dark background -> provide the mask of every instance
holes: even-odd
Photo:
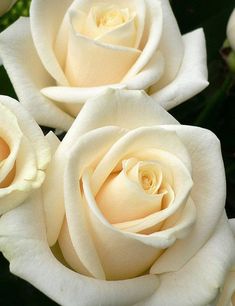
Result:
[[[227,184],[227,193],[226,210],[229,217],[235,217],[235,73],[231,73],[224,59],[230,51],[229,49],[220,50],[226,38],[226,27],[228,19],[235,5],[234,0],[171,0],[172,7],[177,19],[182,33],[186,33],[199,27],[203,27],[205,32],[207,42],[208,62],[210,86],[200,94],[183,104],[170,111],[182,124],[195,125],[210,129],[217,135],[221,142],[222,150],[226,172]],[[29,284],[15,276],[9,273],[9,265],[2,255],[0,255],[0,306],[28,306],[57,305]],[[9,13],[0,18],[0,32],[21,15],[27,16],[30,0],[19,0]],[[3,67],[0,67],[0,93],[15,97],[14,91]]]

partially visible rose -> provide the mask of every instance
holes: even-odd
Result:
[[[29,195],[33,190],[40,187],[45,177],[45,169],[50,160],[50,149],[48,144],[43,135],[42,131],[34,120],[27,112],[19,102],[7,96],[0,96],[0,215],[22,203]]]
[[[227,27],[227,37],[230,45],[235,52],[235,9],[234,9],[229,19]]]
[[[21,206],[0,218],[0,248],[9,261],[12,272],[28,281],[61,305],[69,306],[78,305],[125,306],[129,305],[166,306],[213,305],[224,283],[225,278],[235,259],[235,244],[233,235],[224,211],[225,195],[225,177],[219,142],[215,135],[209,131],[201,128],[181,125],[143,92],[131,91],[108,90],[105,94],[88,101],[61,143],[51,134],[49,140],[54,154],[47,171],[46,179],[40,191],[35,193]]]
[[[22,18],[0,35],[0,55],[20,100],[36,119],[39,124],[68,130],[77,115],[87,99],[96,95],[107,87],[133,89],[143,89],[154,96],[156,102],[169,109],[197,94],[208,85],[207,74],[205,40],[203,30],[199,29],[182,36],[179,29],[168,0],[145,0],[141,1],[131,0],[88,1],[68,0],[32,0],[30,12],[30,18]]]
[[[229,272],[225,280],[225,282],[223,288],[221,288],[221,292],[219,296],[218,303],[217,302],[216,306],[235,306],[235,260],[232,268]],[[235,237],[235,219],[231,219],[230,222],[231,227]]]
[[[18,0],[1,0],[0,3],[0,16],[7,12],[16,2]]]

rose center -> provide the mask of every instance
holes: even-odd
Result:
[[[114,171],[108,178],[97,195],[96,200],[100,209],[109,222],[113,224],[139,219],[164,209],[170,205],[174,199],[174,192],[171,186],[171,175],[166,175],[166,170],[164,166],[156,161],[146,160],[141,161],[135,158],[131,158],[122,161],[122,165],[118,165],[118,170]]]
[[[97,26],[100,27],[116,27],[126,22],[127,21],[127,17],[125,13],[118,9],[111,9],[102,13],[97,20]]]

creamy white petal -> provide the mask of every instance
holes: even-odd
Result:
[[[149,26],[148,33],[144,36],[148,36],[147,41],[145,41],[144,47],[141,54],[136,62],[131,68],[125,76],[122,82],[125,82],[140,72],[148,63],[156,51],[162,34],[162,28],[163,22],[162,9],[160,1],[150,0],[146,0],[146,1],[148,13],[147,19],[148,17]]]
[[[107,278],[112,279],[129,278],[141,274],[150,268],[152,264],[162,253],[164,248],[170,247],[177,238],[182,239],[191,227],[195,217],[195,208],[193,208],[194,211],[192,216],[190,206],[185,210],[176,226],[168,230],[158,232],[151,235],[144,235],[134,234],[119,230],[110,225],[102,215],[97,207],[96,203],[89,185],[88,177],[85,174],[83,181],[84,192],[87,202],[87,212],[90,217],[90,222],[95,244],[101,260]]]
[[[202,28],[194,31],[183,36],[184,48],[184,56],[178,73],[173,81],[168,85],[162,88],[159,88],[158,85],[151,87],[150,93],[154,100],[161,105],[166,109],[170,109],[174,107],[184,101],[190,98],[198,93],[208,86],[208,76],[206,60],[206,50],[205,39],[204,34]]]
[[[138,303],[134,306],[179,306],[179,300],[180,302],[180,306],[209,305],[215,305],[214,302],[220,289],[223,285],[227,272],[234,261],[234,248],[235,248],[233,235],[227,221],[227,218],[223,215],[216,226],[214,231],[209,239],[188,263],[185,264],[182,268],[175,272],[165,273],[160,276],[161,284],[155,294],[154,294],[143,302]]]
[[[57,149],[60,143],[60,141],[56,135],[51,131],[44,137],[47,139],[47,140],[49,144],[51,151],[51,155],[53,156]]]
[[[89,232],[89,226],[86,219],[86,214],[83,205],[82,195],[78,183],[85,169],[95,163],[109,148],[125,131],[116,127],[106,127],[108,128],[98,129],[89,133],[88,133],[79,139],[74,148],[70,153],[68,164],[65,169],[64,178],[64,198],[66,214],[71,240],[76,252],[86,269],[94,276],[100,278],[104,278],[103,270],[96,252],[92,238]],[[78,153],[79,151],[79,162],[77,159]]]
[[[139,235],[120,231],[112,226],[108,222],[99,211],[94,198],[87,175],[83,176],[83,184],[85,196],[87,203],[87,214],[89,218],[90,229],[92,233],[95,245],[107,279],[111,280],[132,278],[138,275],[141,275],[147,271],[162,252],[162,248],[152,247],[151,245],[143,244],[139,238],[146,238]]]
[[[164,57],[160,51],[157,51],[152,57],[145,67],[138,73],[134,76],[123,83],[121,84],[125,84],[127,88],[132,90],[145,89],[157,82],[161,77],[164,71],[165,66],[165,62]]]
[[[57,33],[66,11],[73,0],[64,0],[59,2],[55,0],[50,0],[46,1],[42,0],[33,0],[30,7],[30,21],[31,29],[33,40],[39,56],[45,68],[49,73],[59,84],[67,86],[68,82],[64,73],[58,62],[54,49],[54,44]]]
[[[131,154],[142,149],[155,149],[163,151],[167,154],[173,152],[174,154],[170,159],[168,155],[169,163],[170,166],[172,161],[171,159],[188,160],[188,156],[187,151],[182,143],[173,131],[171,134],[162,127],[155,126],[153,127],[144,127],[133,130],[128,133],[117,141],[107,153],[100,161],[95,170],[92,176],[92,188],[95,196],[104,182],[112,171],[117,165],[121,161],[127,156],[130,157]],[[182,164],[182,168],[187,172],[186,167]],[[191,179],[190,181],[189,185],[191,185]],[[189,178],[191,176],[188,174]]]
[[[69,33],[67,57],[65,69],[65,72],[71,86],[87,87],[110,84],[120,82],[126,73],[133,65],[142,52],[136,49],[102,43],[96,40],[92,40],[75,32],[71,25]]]
[[[64,202],[64,193],[63,189],[64,181],[64,168],[67,162],[67,158],[69,157],[70,153],[68,149],[75,145],[80,140],[81,132],[79,135],[79,130],[73,125],[71,129],[65,137],[58,148],[53,157],[51,162],[48,167],[45,181],[43,185],[43,198],[44,202],[45,218],[47,230],[48,241],[50,246],[55,244],[57,240],[59,233],[63,223],[65,211]],[[116,137],[120,137],[124,131],[121,131],[121,134],[117,133],[115,137],[115,132],[121,130],[118,128],[107,128],[107,131],[103,131],[102,133],[99,131],[95,132],[102,138],[100,139],[97,135],[97,140],[93,138],[90,144],[92,146],[96,143],[102,139],[100,150],[99,151],[97,147],[95,151],[98,155],[107,149],[107,146],[111,145],[115,141]],[[87,142],[87,148],[84,148],[84,152],[88,153],[87,151],[89,147]],[[56,193],[54,187],[54,185],[59,186]],[[93,153],[95,158],[94,150],[92,148],[92,155]],[[84,143],[81,139],[81,145],[84,145]],[[105,136],[107,132],[107,139]],[[81,121],[77,119],[76,121]]]
[[[103,92],[108,87],[104,85],[105,86],[84,87],[61,87],[63,86],[45,87],[40,92],[48,98],[60,103],[67,109],[69,113],[75,117],[86,102],[87,99],[93,98]],[[124,89],[126,88],[132,90],[141,90],[146,89],[160,79],[164,71],[164,64],[165,66],[164,58],[160,52],[156,52],[144,68],[140,72],[124,82],[113,84],[108,85],[109,88]]]
[[[73,118],[65,113],[54,104],[40,94],[40,89],[47,86],[51,86],[55,84],[54,80],[50,77],[42,65],[34,47],[33,42],[31,37],[29,19],[27,18],[21,18],[0,34],[0,54],[1,58],[19,98],[22,103],[27,109],[39,124],[56,127],[67,130],[73,122]]]
[[[176,20],[170,5],[169,0],[160,0],[162,6],[163,18],[163,24],[161,40],[159,45],[159,49],[164,56],[165,62],[165,69],[164,74],[160,81],[157,84],[158,88],[161,88],[172,81],[173,81],[178,72],[184,56],[184,46],[179,28]]]
[[[152,273],[161,273],[169,271],[175,271],[179,269],[195,255],[199,249],[203,246],[213,233],[224,209],[226,191],[225,190],[225,181],[224,168],[221,153],[220,144],[216,136],[211,132],[202,128],[187,126],[180,126],[173,126],[170,129],[175,131],[182,141],[187,147],[192,163],[192,178],[194,182],[194,185],[192,189],[191,196],[195,204],[197,212],[197,221],[189,237],[183,240],[179,240],[161,256],[152,269]],[[174,256],[174,261],[172,261],[172,256]]]
[[[41,90],[41,93],[50,99],[54,100],[59,105],[65,109],[71,116],[76,117],[80,111],[86,101],[91,98],[99,95],[104,92],[107,88],[107,86],[90,87],[69,87],[55,86],[53,87],[46,87]],[[113,84],[108,86],[110,88],[124,88],[127,86],[124,84],[119,84]]]
[[[156,104],[152,98],[147,95],[144,91],[138,91],[118,90],[108,89],[102,94],[89,100],[83,108],[79,115],[79,120],[77,119],[65,137],[65,139],[71,142],[79,136],[91,130],[108,125],[120,126],[122,128],[132,129],[143,126],[147,126],[171,124],[179,124],[173,117],[157,104]]]
[[[4,215],[0,221],[0,248],[4,255],[10,262],[10,268],[11,272],[31,283],[33,285],[61,305],[70,306],[76,306],[78,301],[83,305],[92,305],[99,304],[105,306],[115,305],[120,306],[132,305],[152,294],[157,288],[159,284],[157,277],[148,275],[149,276],[141,277],[135,279],[115,282],[107,282],[86,277],[72,271],[64,266],[54,257],[47,244],[40,194],[36,193],[26,202],[16,209]]]

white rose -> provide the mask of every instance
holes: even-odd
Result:
[[[33,190],[40,187],[45,177],[44,171],[50,159],[50,149],[48,144],[44,137],[42,132],[38,125],[16,100],[6,96],[0,96],[0,214],[1,214],[15,207],[23,202]]]
[[[232,268],[229,272],[227,276],[223,287],[220,294],[219,295],[218,301],[216,305],[217,306],[235,306],[235,261],[234,264]],[[228,221],[230,221],[231,227],[235,237],[235,219],[232,219]]]
[[[61,305],[122,305],[173,306],[212,305],[224,283],[225,276],[235,260],[235,247],[233,235],[224,212],[225,190],[225,177],[219,142],[215,135],[207,130],[195,127],[181,125],[143,92],[109,90],[103,95],[88,101],[62,142],[58,146],[58,141],[50,135],[50,143],[55,152],[41,193],[37,192],[20,207],[4,215],[0,220],[0,248],[8,259],[13,273],[27,280]]]
[[[16,2],[18,0],[1,0],[0,3],[0,16],[7,12]]]
[[[164,108],[169,109],[197,94],[208,85],[207,79],[206,52],[204,35],[202,28],[182,36],[179,29],[168,0],[108,0],[101,1],[67,0],[32,0],[30,12],[30,18],[22,18],[0,35],[0,55],[20,100],[28,109],[36,119],[39,124],[68,130],[71,124],[85,102],[88,98],[96,95],[106,86],[131,89],[144,89],[155,98],[156,103],[161,104]]]
[[[229,19],[227,27],[227,37],[231,46],[235,52],[235,9],[234,9]]]

